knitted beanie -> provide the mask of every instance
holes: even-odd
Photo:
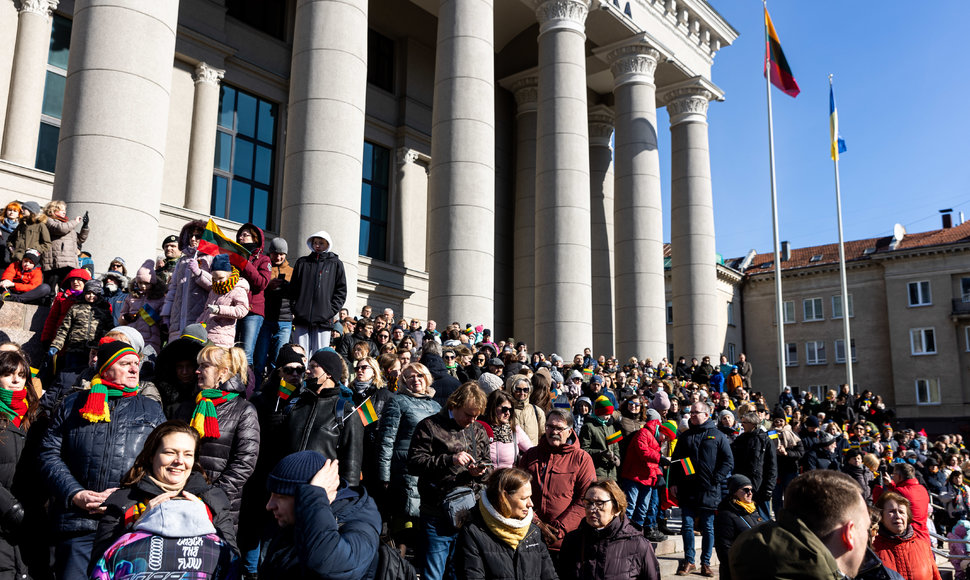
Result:
[[[119,340],[109,339],[103,339],[98,348],[98,374],[101,375],[123,357],[130,354],[137,356],[137,351],[126,343]]]
[[[604,417],[612,415],[615,409],[611,400],[605,396],[600,396],[595,401],[593,406],[594,414],[598,417]]]
[[[661,413],[668,410],[671,406],[668,395],[665,391],[657,391],[649,405],[649,407],[656,410]]]
[[[671,421],[667,421],[658,425],[658,433],[662,434],[666,437],[668,441],[673,441],[676,437],[677,430],[677,426],[675,422]]]
[[[228,255],[224,254],[219,254],[213,257],[210,269],[213,272],[219,271],[232,272],[232,267]]]
[[[272,471],[267,480],[267,488],[270,493],[293,496],[296,492],[297,486],[308,483],[319,470],[324,466],[326,459],[320,452],[310,450],[306,450],[291,454],[283,458]]]
[[[290,347],[288,346],[280,347],[280,350],[275,361],[275,366],[278,368],[282,368],[288,364],[295,363],[303,364],[303,359],[301,355]]]
[[[332,349],[328,348],[317,351],[310,359],[324,369],[324,370],[335,383],[340,383],[343,372],[343,363],[341,357]]]
[[[727,479],[728,495],[733,495],[739,489],[748,486],[752,486],[751,480],[743,474],[735,474]]]

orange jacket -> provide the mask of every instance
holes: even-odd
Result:
[[[13,288],[16,292],[21,293],[27,292],[36,288],[43,282],[43,273],[40,267],[35,267],[31,270],[27,272],[22,271],[20,261],[15,261],[8,265],[2,276],[2,280],[8,280],[14,282]]]

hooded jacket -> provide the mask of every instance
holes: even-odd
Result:
[[[204,303],[204,307],[197,321],[206,325],[207,337],[212,343],[225,348],[230,348],[235,344],[236,328],[236,321],[246,316],[252,310],[248,300],[250,286],[246,279],[240,277],[235,286],[227,293],[220,295],[211,289]],[[215,305],[219,307],[219,314],[214,314],[209,310],[208,305]]]
[[[43,282],[43,273],[41,268],[37,266],[28,271],[23,271],[20,260],[9,264],[4,271],[2,278],[4,280],[8,280],[14,283],[13,290],[18,293],[22,293],[27,292],[36,288]]]
[[[239,230],[249,229],[256,232],[256,249],[252,251],[247,264],[240,274],[241,278],[245,278],[249,282],[248,295],[248,303],[250,312],[256,315],[265,316],[265,300],[264,291],[272,278],[272,269],[269,257],[263,253],[265,238],[263,230],[251,223],[245,223]]]
[[[845,575],[841,572],[833,555],[821,540],[800,520],[783,511],[777,521],[768,523],[743,533],[736,539],[730,550],[730,572],[732,578],[751,580],[766,580],[778,578],[793,580],[845,580]]]
[[[876,486],[872,492],[873,501],[877,502],[884,491],[895,491],[911,502],[911,524],[917,537],[929,542],[930,538],[927,526],[927,519],[929,515],[929,496],[927,490],[914,478],[903,481],[897,485],[892,483],[885,486]]]
[[[771,499],[778,475],[776,448],[776,444],[762,427],[758,426],[750,432],[741,432],[731,446],[734,457],[734,473],[739,473],[745,475],[751,480],[754,491],[753,498],[755,502],[763,502]]]
[[[51,346],[59,350],[63,349],[69,352],[80,352],[85,353],[89,350],[88,343],[100,340],[113,326],[113,320],[108,303],[99,297],[94,303],[88,303],[84,301],[77,302],[69,309],[57,331]]]
[[[641,429],[632,435],[632,439],[623,458],[621,476],[625,479],[631,480],[646,486],[654,486],[662,472],[659,463],[662,453],[660,444],[654,435],[662,421],[656,420],[651,420]]]
[[[910,525],[901,535],[892,535],[885,527],[881,526],[879,532],[873,542],[873,550],[886,566],[898,572],[908,580],[941,580],[941,575],[936,564],[934,555],[928,542],[920,540]]]
[[[347,287],[343,263],[333,251],[332,240],[327,232],[319,231],[307,238],[307,244],[311,254],[298,259],[293,268],[293,276],[290,288],[291,309],[295,325],[311,327],[323,326],[329,323],[343,306],[347,296]],[[320,253],[314,252],[310,241],[314,237],[321,237],[329,243],[327,251]]]
[[[79,278],[82,280],[87,281],[91,279],[91,275],[87,270],[81,269],[74,269],[69,272],[62,281],[61,284],[65,289],[58,292],[52,304],[43,328],[41,335],[41,341],[48,344],[53,340],[60,325],[68,311],[71,307],[80,300],[82,293],[73,294],[66,291],[67,283],[70,278]]]
[[[193,230],[203,230],[207,225],[200,220],[194,220],[184,224],[179,237],[179,247],[182,252],[170,280],[161,313],[163,323],[169,327],[168,341],[175,341],[181,336],[185,327],[196,322],[203,312],[211,283],[209,272],[212,256],[201,254],[190,246],[190,236]],[[189,261],[199,260],[199,273],[195,275],[189,267]]]
[[[681,505],[697,509],[715,510],[720,501],[720,486],[732,473],[734,465],[733,455],[727,437],[717,429],[713,420],[709,419],[700,425],[692,426],[677,437],[677,442],[671,458],[673,462],[689,457],[696,473],[687,477],[681,468],[671,469],[671,487],[677,485],[677,499]]]
[[[577,529],[567,534],[563,541],[559,559],[562,580],[660,580],[660,567],[652,545],[629,521],[624,513],[620,513],[601,530],[596,530],[583,520]]]

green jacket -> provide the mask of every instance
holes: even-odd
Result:
[[[59,328],[51,346],[60,350],[75,352],[83,352],[89,349],[88,343],[92,341],[98,341],[114,326],[110,306],[103,300],[99,299],[96,303],[79,302],[70,307]]]
[[[606,453],[610,452],[615,458],[620,458],[619,441],[609,444],[607,442],[607,437],[621,430],[611,419],[605,422],[590,414],[584,422],[579,435],[579,446],[590,455],[593,461],[597,478],[604,478],[616,480],[619,471],[617,466]]]
[[[778,521],[762,525],[744,532],[734,542],[729,555],[731,577],[748,580],[843,580],[847,577],[842,573],[830,551],[816,535],[799,519],[789,515],[782,511]]]

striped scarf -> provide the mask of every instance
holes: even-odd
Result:
[[[190,425],[196,429],[202,437],[219,438],[220,434],[216,407],[239,396],[239,392],[231,392],[218,389],[203,389],[196,397],[196,407]]]
[[[120,397],[132,397],[138,394],[140,384],[133,387],[126,387],[104,381],[100,375],[96,375],[91,382],[91,389],[84,404],[80,410],[80,415],[92,423],[101,422],[110,422],[110,416],[108,404],[108,399]]]
[[[297,386],[290,384],[281,378],[278,390],[278,397],[286,402],[297,388]]]
[[[14,391],[0,389],[0,413],[13,422],[15,426],[20,427],[22,420],[28,409],[28,404],[26,400],[27,388]]]
[[[232,272],[226,280],[220,282],[212,281],[212,288],[215,293],[219,295],[224,295],[231,291],[239,281],[240,273],[235,267],[232,267]]]

